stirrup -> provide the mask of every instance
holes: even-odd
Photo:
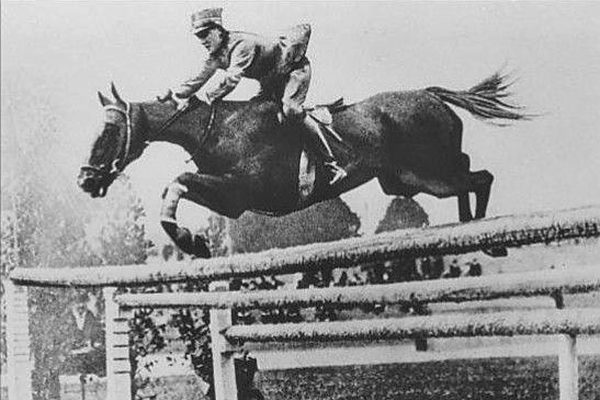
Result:
[[[333,161],[329,162],[325,162],[325,165],[329,167],[335,175],[333,177],[328,184],[333,185],[347,176],[347,174],[346,170],[341,167],[337,164],[337,161]]]

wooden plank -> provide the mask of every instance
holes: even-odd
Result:
[[[426,228],[394,231],[371,236],[346,239],[334,242],[313,244],[284,249],[274,249],[259,253],[238,255],[204,260],[199,259],[184,263],[159,263],[147,265],[49,269],[45,268],[16,268],[9,276],[15,282],[29,285],[82,287],[89,286],[129,286],[153,283],[179,282],[201,278],[217,280],[235,277],[248,277],[271,274],[286,274],[339,266],[350,266],[372,262],[378,262],[405,257],[466,253],[499,246],[516,247],[537,243],[547,243],[576,238],[600,237],[600,206],[536,213],[524,215],[496,217],[464,223],[451,224]]]
[[[561,334],[579,335],[600,333],[600,309],[588,308],[581,309],[520,311],[516,312],[500,312],[481,314],[455,314],[383,319],[342,321],[332,322],[269,324],[259,325],[236,325],[228,329],[224,336],[232,343],[259,342],[320,341],[394,339],[407,339],[420,336],[429,337],[509,336],[518,335]]]

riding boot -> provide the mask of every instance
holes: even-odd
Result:
[[[324,160],[324,165],[328,167],[331,172],[332,172],[333,176],[329,183],[331,186],[347,176],[346,170],[340,166],[338,164],[329,145],[326,140],[317,121],[307,114],[306,114],[302,121],[307,136],[312,147],[317,150]]]

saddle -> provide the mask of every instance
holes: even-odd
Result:
[[[319,123],[321,130],[320,138],[326,146],[330,147],[328,137],[331,136],[341,143],[343,140],[339,134],[334,130],[332,125],[333,121],[332,113],[345,109],[347,107],[342,97],[333,102],[324,104],[320,104],[304,108],[309,116]],[[306,202],[313,192],[316,180],[316,166],[319,162],[319,158],[305,145],[300,157],[298,180],[298,187],[300,198],[300,203]]]

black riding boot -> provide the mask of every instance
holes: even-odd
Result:
[[[329,183],[331,186],[347,176],[347,172],[340,166],[338,164],[329,145],[326,140],[317,121],[307,114],[306,114],[301,122],[306,129],[304,131],[307,136],[312,147],[317,150],[324,160],[324,165],[326,165],[332,173],[333,176]]]

